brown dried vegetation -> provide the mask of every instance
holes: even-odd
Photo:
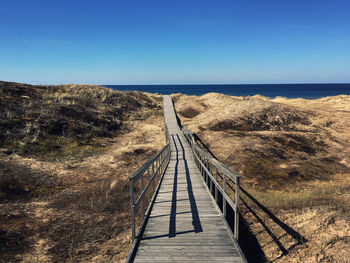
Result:
[[[137,92],[119,92],[96,86],[76,85],[54,86],[36,86],[4,82],[0,82],[0,138],[0,262],[114,262],[123,261],[130,246],[129,205],[129,183],[126,178],[165,143],[160,96],[152,96]]]
[[[234,97],[221,94],[211,93],[199,97],[174,94],[175,106],[182,123],[194,131],[218,159],[243,175],[241,182],[244,188],[259,202],[292,228],[296,230],[309,241],[304,244],[296,241],[264,212],[244,195],[242,196],[253,211],[242,205],[242,214],[253,235],[257,240],[267,261],[280,262],[347,262],[349,257],[350,215],[349,202],[350,176],[350,96],[344,95],[313,100],[277,98],[271,99],[257,95],[250,97]],[[195,116],[186,114],[193,109],[199,111]],[[262,258],[253,258],[251,262],[261,262]]]

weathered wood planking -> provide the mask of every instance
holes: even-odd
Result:
[[[223,218],[205,186],[204,182],[195,165],[192,153],[178,125],[172,101],[169,96],[164,96],[163,102],[165,123],[167,124],[171,151],[171,158],[144,232],[137,250],[134,262],[245,262],[244,257],[225,224]]]

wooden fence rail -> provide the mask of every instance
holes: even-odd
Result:
[[[185,137],[190,146],[194,156],[195,163],[206,183],[208,189],[215,199],[216,203],[220,207],[221,211],[224,216],[227,223],[233,232],[235,238],[238,242],[239,226],[239,189],[240,191],[239,181],[241,176],[217,160],[211,155],[202,149],[195,141],[194,133],[184,126],[182,130]],[[231,216],[232,213],[227,213],[227,209],[232,209],[233,215]]]
[[[170,145],[167,138],[167,144],[157,153],[151,158],[142,165],[134,174],[129,177],[130,183],[130,198],[131,214],[132,234],[132,238],[133,242],[139,237],[143,226],[145,225],[146,216],[155,197],[156,191],[158,188],[162,177],[170,160]],[[140,226],[137,235],[136,232],[136,226],[138,222],[142,222]],[[165,132],[167,135],[167,127],[165,124]]]

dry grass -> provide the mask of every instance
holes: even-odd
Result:
[[[311,101],[303,100],[299,102],[294,100],[278,99],[273,100],[259,96],[247,97],[234,97],[213,93],[199,97],[182,95],[176,95],[177,101],[175,106],[183,124],[187,126],[196,133],[219,159],[240,173],[244,175],[246,182],[256,187],[276,189],[284,185],[301,181],[316,180],[329,180],[333,174],[349,172],[350,162],[350,139],[349,112],[328,106],[331,101],[348,101],[348,96],[341,96],[333,99],[328,98],[326,104],[323,100]],[[192,108],[196,110],[199,114],[185,117],[182,113],[192,112]],[[325,110],[320,110],[322,105]]]
[[[108,139],[116,136],[121,132],[128,130],[130,121],[146,118],[160,110],[160,105],[153,99],[144,94],[137,92],[117,92],[103,87],[82,85],[46,86],[34,86],[14,83],[0,82],[0,121],[1,125],[0,136],[4,152],[15,153],[23,155],[27,154],[31,156],[35,153],[37,157],[46,158],[61,158],[68,155],[90,154],[99,151],[106,146]]]
[[[51,241],[53,245],[47,252],[52,255],[56,262],[76,262],[93,255],[100,254],[101,245],[109,240],[116,238],[119,234],[128,229],[129,214],[127,213],[128,209],[128,194],[129,186],[127,180],[119,180],[115,187],[111,187],[111,183],[106,180],[100,183],[93,183],[72,191],[64,191],[59,194],[49,203],[47,207],[56,211],[60,211],[60,215],[51,220],[41,228],[42,237]]]
[[[160,95],[151,96],[136,92],[117,92],[102,87],[78,85],[56,86],[34,86],[1,82],[2,99],[0,111],[9,118],[1,118],[2,127],[0,135],[4,138],[0,154],[0,251],[1,255],[0,262],[123,262],[131,245],[129,219],[129,187],[127,177],[165,144]]]
[[[199,110],[195,109],[193,107],[189,107],[177,113],[179,114],[186,118],[193,118],[199,114],[200,113]]]
[[[182,123],[194,131],[219,160],[243,175],[241,181],[244,188],[260,205],[254,202],[244,194],[240,195],[248,205],[241,204],[241,212],[248,228],[257,242],[257,250],[245,244],[254,262],[262,262],[263,258],[254,258],[255,252],[261,251],[268,262],[348,262],[350,247],[349,243],[350,201],[350,114],[349,107],[350,96],[329,97],[316,100],[292,99],[281,98],[269,99],[261,96],[245,97],[232,97],[221,94],[211,93],[199,97],[174,94],[175,106]],[[299,234],[305,238],[307,242],[300,242]],[[192,109],[196,109],[196,114],[192,114]]]
[[[350,190],[350,174],[343,174],[341,175],[334,175],[331,180],[323,181],[318,180],[295,184],[293,187],[286,187],[282,189],[261,191],[261,189],[247,188],[247,191],[266,207],[276,209],[302,209],[307,207],[324,206],[333,206],[345,211],[348,217],[350,214],[350,210],[348,205],[349,199],[345,197]],[[246,202],[250,202],[248,198]]]

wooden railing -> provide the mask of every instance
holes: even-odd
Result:
[[[239,189],[240,191],[239,181],[241,176],[220,162],[200,147],[195,140],[194,133],[183,126],[183,133],[192,150],[196,165],[206,183],[208,189],[214,198],[222,213],[225,218],[226,222],[232,231],[234,237],[238,242],[239,230]]]
[[[129,177],[130,183],[130,199],[131,213],[132,233],[132,237],[133,241],[140,236],[142,230],[146,222],[147,217],[151,209],[151,206],[155,198],[160,183],[167,166],[170,160],[170,144],[167,142],[166,146],[140,167],[133,175]],[[136,234],[136,225],[141,222],[142,222],[139,228],[137,235]],[[167,134],[167,128],[165,125],[166,132]]]

